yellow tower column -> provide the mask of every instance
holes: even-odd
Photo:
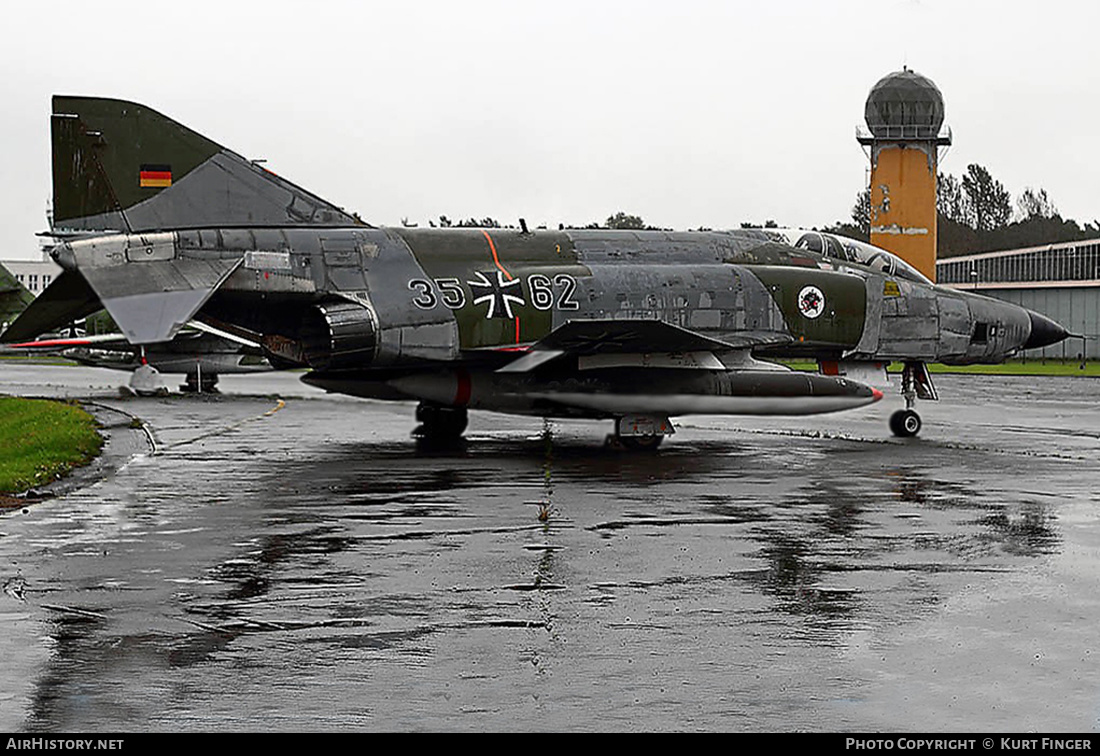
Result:
[[[951,144],[950,130],[943,130],[944,108],[942,95],[933,82],[906,68],[882,78],[871,90],[865,108],[867,131],[859,130],[857,140],[868,149],[871,165],[870,192],[870,243],[896,253],[934,282],[937,236],[936,183],[938,167],[938,149]]]

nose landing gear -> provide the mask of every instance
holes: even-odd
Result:
[[[913,408],[918,398],[933,401],[938,400],[938,396],[925,363],[921,362],[906,362],[903,367],[901,392],[906,402],[906,409],[894,412],[890,417],[889,426],[894,435],[903,438],[916,436],[921,431],[922,421],[919,415]]]

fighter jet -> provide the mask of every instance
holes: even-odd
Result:
[[[812,414],[860,407],[881,399],[881,391],[854,379],[895,361],[904,364],[901,386],[907,405],[890,422],[896,435],[916,435],[922,422],[912,407],[917,398],[936,399],[926,362],[999,362],[1020,350],[1056,342],[1067,335],[1060,325],[1018,306],[936,286],[889,252],[827,236],[798,238],[772,231],[686,232],[583,230],[475,229],[377,228],[142,104],[110,99],[56,96],[52,119],[55,224],[70,236],[53,253],[64,272],[52,286],[67,287],[75,301],[97,297],[135,345],[168,340],[192,318],[256,342],[276,365],[310,368],[302,380],[331,391],[375,399],[416,401],[421,438],[454,439],[464,432],[469,409],[561,418],[610,419],[623,446],[654,449],[674,428],[669,417],[693,414]],[[798,373],[763,358],[798,357],[820,360],[822,374]]]
[[[59,319],[57,313],[58,303],[44,293],[37,299],[0,264],[0,330],[5,341],[14,341],[9,332],[16,337],[26,336],[28,327],[33,331],[44,324],[47,331],[63,325],[67,333],[59,337],[9,343],[0,347],[0,353],[56,355],[84,365],[130,371],[131,375],[127,388],[130,393],[148,395],[163,393],[166,389],[161,381],[161,373],[185,373],[181,391],[198,393],[215,391],[219,374],[267,371],[272,369],[259,345],[198,323],[182,330],[170,341],[140,346],[132,344],[120,333],[87,335],[71,327],[80,318]],[[15,318],[30,309],[29,314],[13,332],[5,331]],[[96,300],[94,309],[101,309]]]
[[[6,267],[0,264],[0,333],[33,301],[34,295],[21,283],[15,277]]]

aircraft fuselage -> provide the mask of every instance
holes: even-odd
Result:
[[[286,227],[282,228],[224,228],[99,237],[62,244],[55,256],[64,267],[81,272],[133,343],[162,342],[193,316],[255,338],[277,364],[312,368],[305,380],[335,391],[379,398],[415,398],[430,402],[535,414],[613,416],[628,412],[756,412],[764,414],[830,411],[873,401],[868,393],[826,400],[837,379],[794,376],[751,355],[878,361],[998,362],[1034,341],[1035,314],[1014,305],[933,285],[890,256],[861,260],[854,249],[842,256],[796,247],[762,231],[694,232],[577,230],[447,229]],[[730,381],[731,371],[749,371],[753,381]],[[529,368],[508,368],[530,350]],[[628,396],[620,402],[585,396]],[[789,396],[787,403],[762,399]]]

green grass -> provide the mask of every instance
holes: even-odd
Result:
[[[1085,361],[1083,369],[1081,361],[1075,360],[1048,359],[1046,360],[1014,360],[995,365],[950,366],[935,364],[929,366],[931,373],[952,373],[994,375],[1034,376],[1084,376],[1095,377],[1100,376],[1100,361]]]
[[[0,361],[5,361],[17,364],[40,364],[51,365],[74,366],[79,363],[54,355],[5,354],[0,354]]]
[[[1077,376],[1100,377],[1100,361],[1087,361],[1082,369],[1080,360],[1046,359],[1048,360],[1012,360],[1001,364],[985,365],[952,366],[935,363],[929,365],[930,372],[940,374],[946,373],[992,375],[1033,376]],[[781,361],[781,363],[795,370],[816,372],[818,363],[805,361]],[[901,362],[895,362],[889,368],[890,372],[901,372],[902,366]]]
[[[0,397],[0,493],[15,493],[56,480],[77,466],[86,464],[98,454],[103,444],[94,419],[78,406],[55,401]]]

